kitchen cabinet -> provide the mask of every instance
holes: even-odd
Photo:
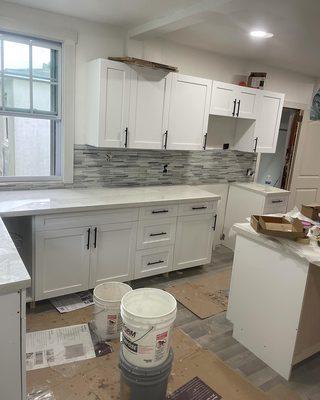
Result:
[[[108,224],[95,227],[92,230],[92,235],[91,244],[92,252],[90,262],[90,287],[92,288],[101,283],[109,281],[120,281],[122,282],[131,280],[133,277],[132,265],[134,265],[137,226],[137,222],[127,222],[129,223]]]
[[[127,137],[128,133],[129,111],[130,89],[130,81],[131,69],[126,64],[103,59],[92,60],[88,65],[88,78],[87,101],[88,106],[87,119],[87,144],[98,147],[127,147],[128,141]]]
[[[164,144],[164,148],[176,150],[198,150],[203,149],[205,145],[208,122],[212,81],[205,79],[173,73],[168,126],[168,130],[165,134]]]
[[[151,249],[140,250],[136,252],[135,269],[134,275],[135,279],[146,277],[158,274],[167,273],[172,271],[173,265],[173,246],[166,247],[159,247]]]
[[[256,119],[257,115],[259,95],[259,91],[255,89],[227,83],[223,82],[214,81],[212,90],[210,110],[210,114],[221,116],[225,116],[239,118]]]
[[[63,295],[88,289],[89,285],[90,249],[90,232],[88,227],[79,227],[77,228],[56,229],[36,233],[35,248],[36,246],[35,256],[36,272],[35,279],[36,283],[35,288],[35,296],[37,300]]]
[[[258,113],[259,117],[256,122],[254,134],[255,142],[255,148],[256,152],[265,153],[275,153],[276,149],[284,101],[285,95],[283,94],[263,90],[260,94],[259,105],[259,109]]]
[[[201,214],[199,215],[191,215],[178,217],[174,258],[173,270],[177,270],[206,264],[211,262],[211,258],[213,243],[213,239],[217,216],[210,214]]]
[[[133,148],[159,149],[163,148],[163,134],[167,131],[170,95],[171,89],[172,74],[161,70],[157,70],[146,68],[137,68],[131,70],[130,107],[128,130],[128,147]]]

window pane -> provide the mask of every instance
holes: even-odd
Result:
[[[56,97],[57,87],[56,85],[41,81],[33,81],[33,105],[34,111],[42,111],[56,113],[57,108],[56,105]]]
[[[56,131],[55,124],[49,120],[28,118],[12,117],[0,117],[0,176],[18,176],[25,177],[54,175],[54,157]]]
[[[29,45],[27,44],[18,43],[4,40],[3,42],[4,50],[4,73],[12,75],[28,77],[29,75]]]
[[[32,59],[33,77],[36,78],[57,81],[57,68],[56,63],[57,57],[57,51],[55,50],[37,46],[32,46]]]
[[[5,107],[9,108],[24,109],[30,109],[30,82],[28,79],[24,79],[9,77],[4,77],[4,103]]]

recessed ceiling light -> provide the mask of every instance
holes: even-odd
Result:
[[[256,31],[251,31],[250,34],[252,37],[259,38],[270,38],[274,36],[274,35],[275,34],[271,33],[265,31],[259,30],[254,30]]]

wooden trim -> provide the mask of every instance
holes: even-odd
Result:
[[[167,70],[173,72],[178,72],[178,68],[173,66],[171,66],[164,64],[159,63],[145,60],[137,58],[131,57],[108,57],[109,60],[121,62],[128,64],[144,67],[147,67],[155,69],[160,69]]]

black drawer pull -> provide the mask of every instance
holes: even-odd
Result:
[[[207,206],[201,206],[197,207],[192,207],[192,210],[196,210],[207,209]]]
[[[89,251],[90,245],[90,234],[91,230],[92,229],[88,228],[87,233],[87,242],[86,247]]]
[[[153,262],[148,262],[147,264],[148,266],[153,265],[164,263],[164,260],[161,260]]]
[[[281,203],[284,201],[282,200],[272,200],[273,205],[274,204],[277,203]]]
[[[152,213],[153,214],[166,213],[170,211],[168,210],[153,210]]]
[[[152,233],[149,235],[150,237],[159,236],[165,235],[168,233],[164,232],[161,232],[157,233]]]

